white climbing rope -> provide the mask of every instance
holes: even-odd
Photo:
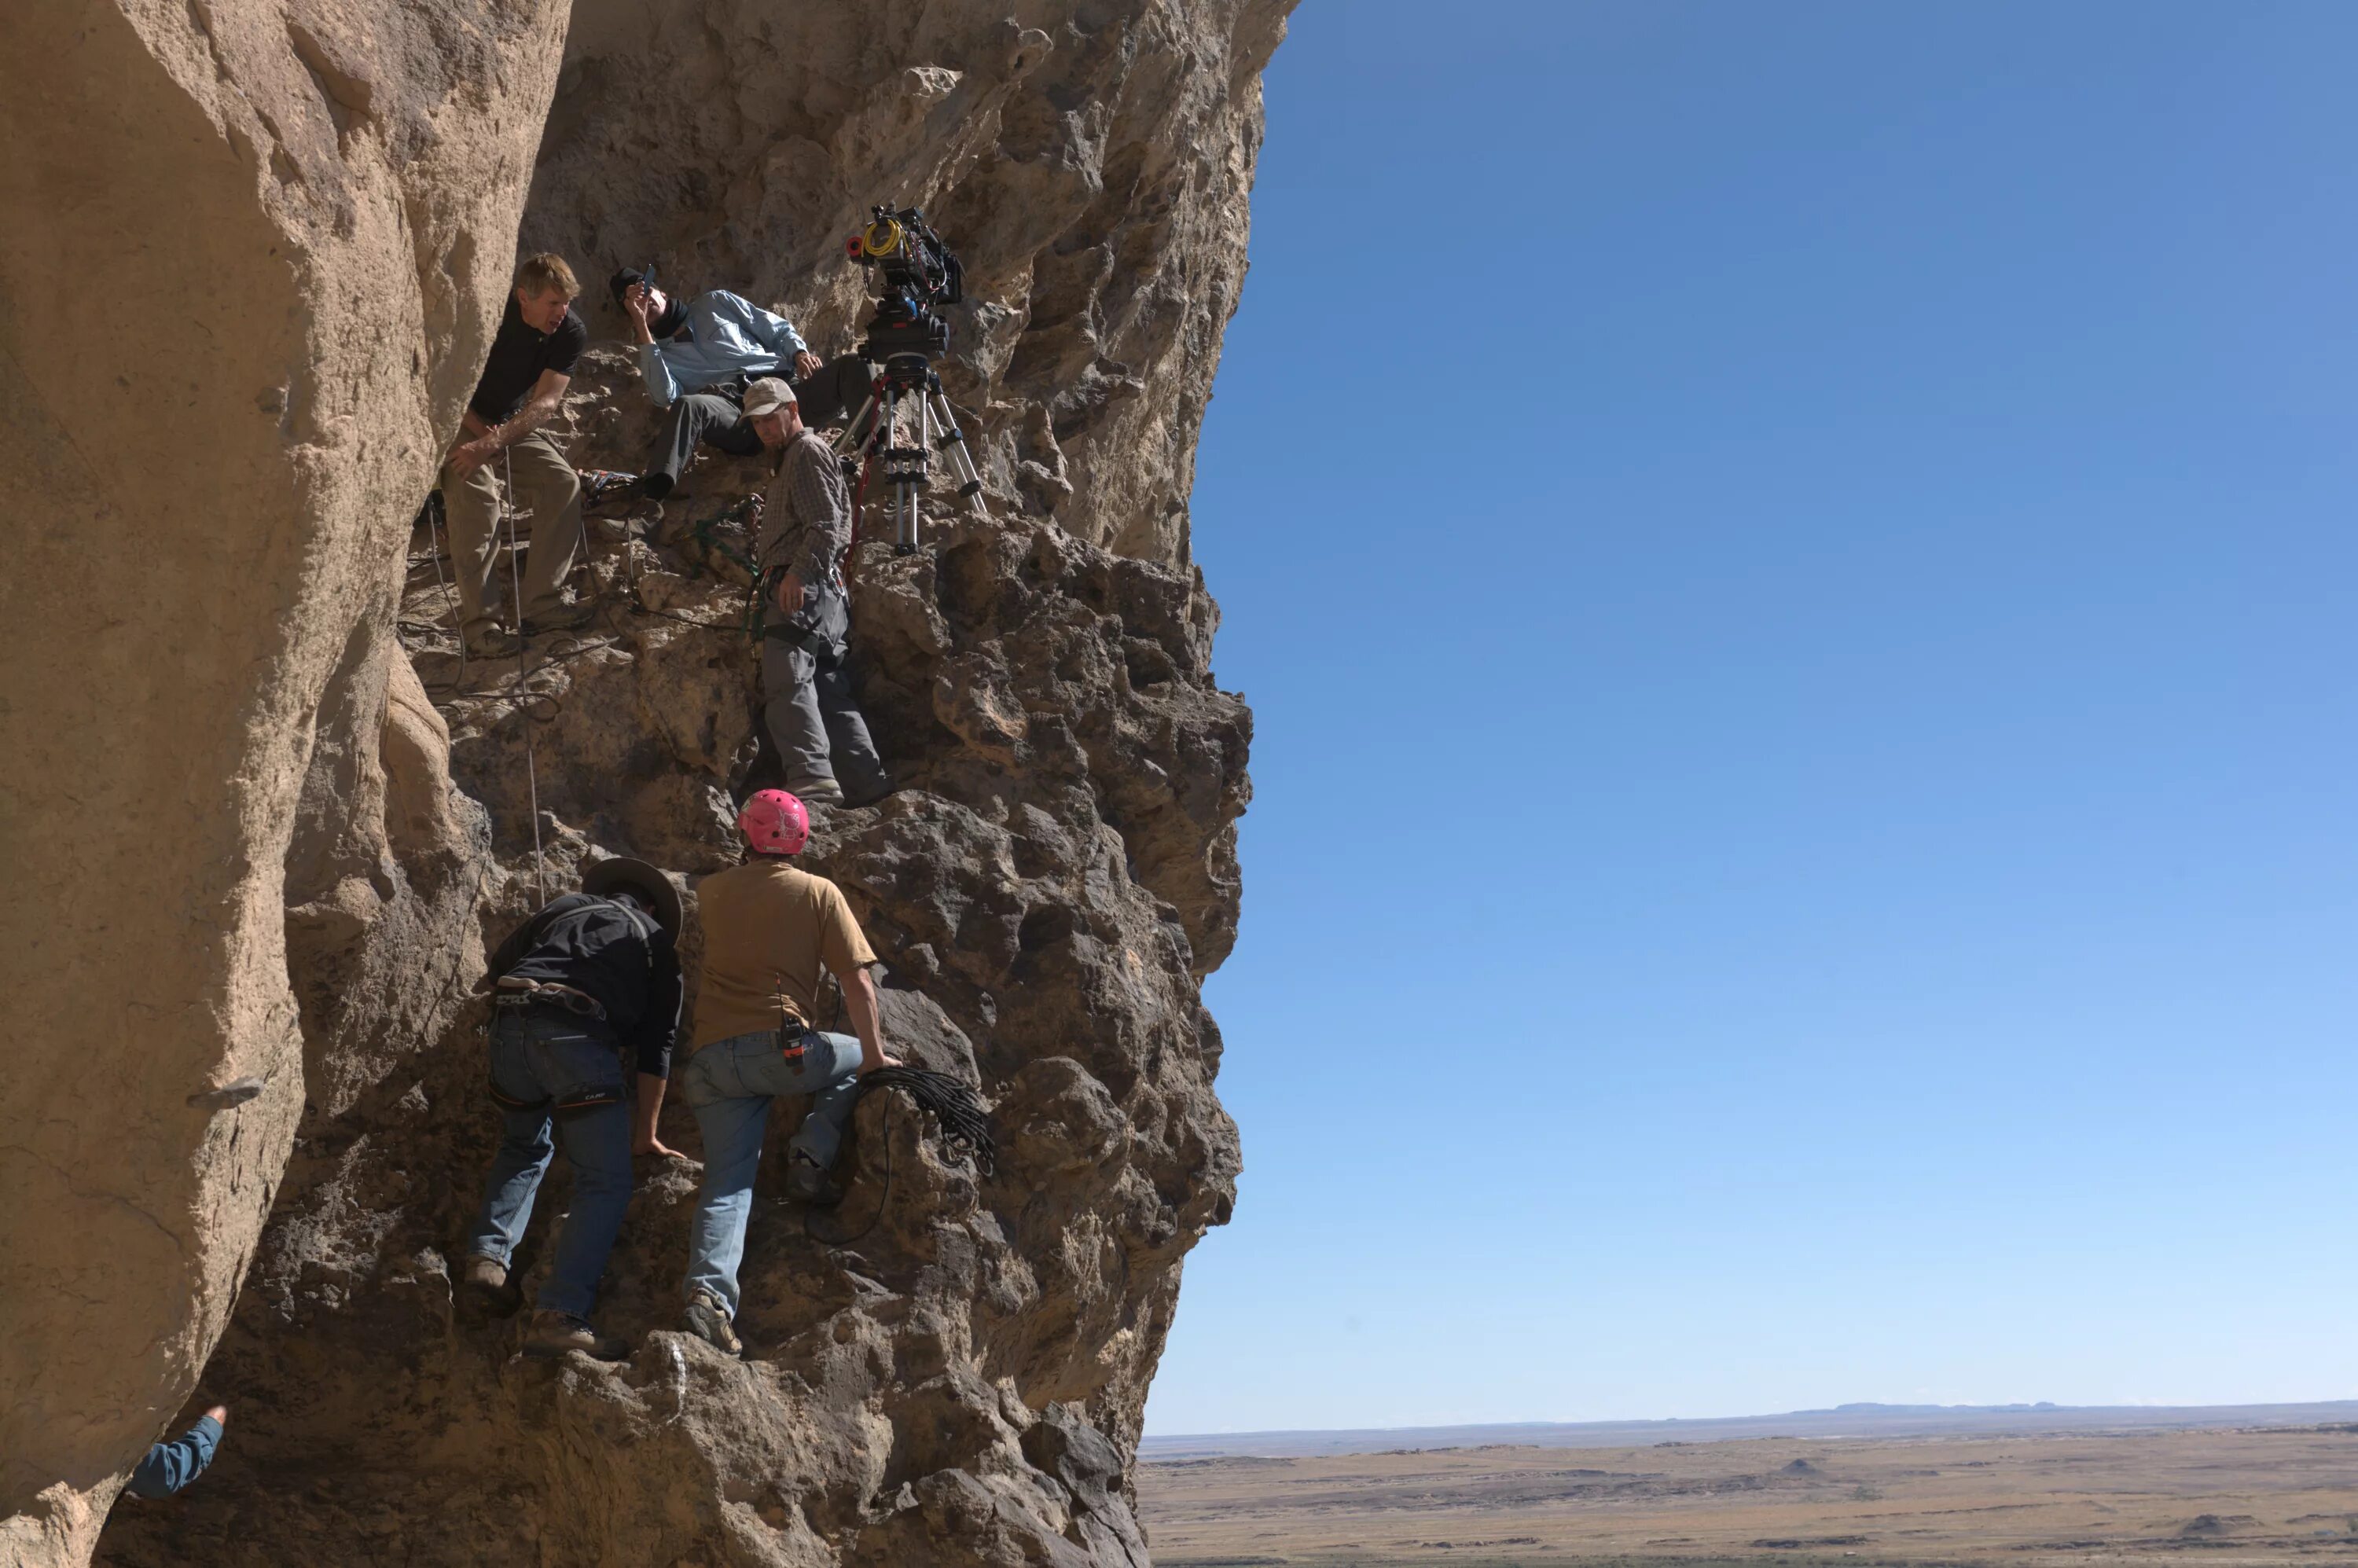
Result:
[[[546,865],[538,817],[535,763],[532,717],[524,711],[526,647],[524,633],[524,611],[515,531],[516,510],[509,449],[502,448],[503,488],[501,508],[506,529],[511,571],[511,608],[516,622],[516,711],[524,717],[523,731],[525,743],[529,798],[535,854],[535,885],[539,907],[547,904]]]

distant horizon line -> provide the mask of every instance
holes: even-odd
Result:
[[[2333,1411],[2358,1419],[2358,1399],[2306,1400],[2268,1400],[2208,1404],[2165,1401],[2071,1406],[2049,1400],[1981,1404],[1903,1403],[1869,1400],[1776,1412],[1710,1417],[1650,1417],[1575,1421],[1516,1421],[1406,1423],[1387,1426],[1276,1428],[1142,1434],[1140,1444],[1232,1444],[1249,1440],[1346,1442],[1412,1434],[1586,1432],[1683,1427],[1747,1426],[1764,1422],[1804,1422],[1822,1424],[1830,1418],[1862,1417],[1879,1423],[1920,1418],[2033,1415],[2061,1419],[2127,1415],[2165,1426],[2173,1414],[2202,1423],[2230,1420],[2234,1413]]]

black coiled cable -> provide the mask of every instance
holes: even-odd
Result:
[[[960,1080],[936,1071],[903,1065],[887,1065],[863,1076],[858,1082],[861,1098],[878,1088],[896,1087],[904,1090],[919,1108],[932,1114],[940,1126],[944,1143],[952,1153],[973,1160],[981,1172],[990,1173],[995,1169],[995,1144],[987,1116],[973,1090]]]
[[[941,1130],[944,1142],[952,1153],[972,1160],[983,1173],[994,1171],[996,1150],[988,1118],[973,1090],[958,1079],[931,1070],[903,1066],[883,1066],[860,1077],[858,1093],[862,1098],[878,1088],[902,1088],[921,1109],[931,1113]],[[830,1236],[822,1233],[809,1209],[803,1216],[805,1236],[829,1247],[856,1245],[874,1230],[890,1204],[892,1178],[889,1109],[882,1161],[882,1186],[875,1212],[857,1233]]]

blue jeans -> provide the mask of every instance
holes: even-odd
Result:
[[[691,1232],[685,1291],[691,1299],[701,1290],[720,1298],[734,1317],[741,1299],[738,1282],[753,1184],[773,1096],[811,1095],[814,1102],[789,1147],[824,1171],[833,1166],[855,1101],[861,1047],[854,1036],[814,1032],[800,1036],[805,1050],[798,1060],[783,1055],[777,1032],[760,1031],[711,1043],[695,1051],[681,1075],[679,1094],[698,1117],[704,1145],[704,1177]]]
[[[493,1160],[483,1203],[468,1238],[467,1251],[508,1265],[525,1231],[557,1141],[561,1141],[574,1173],[573,1201],[557,1237],[551,1271],[537,1298],[538,1307],[584,1316],[590,1313],[605,1264],[622,1222],[632,1189],[632,1136],[628,1086],[618,1050],[583,1021],[548,1008],[500,1011],[492,1028],[490,1050],[491,1080],[506,1119],[503,1139]]]

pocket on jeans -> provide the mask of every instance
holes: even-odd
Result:
[[[717,1045],[708,1045],[692,1053],[678,1077],[678,1094],[682,1101],[693,1108],[714,1103],[727,1097],[713,1078],[712,1070],[721,1060]]]
[[[594,1041],[585,1035],[569,1035],[543,1041],[544,1065],[541,1076],[560,1108],[571,1108],[620,1102],[629,1096],[618,1052],[612,1047]]]

